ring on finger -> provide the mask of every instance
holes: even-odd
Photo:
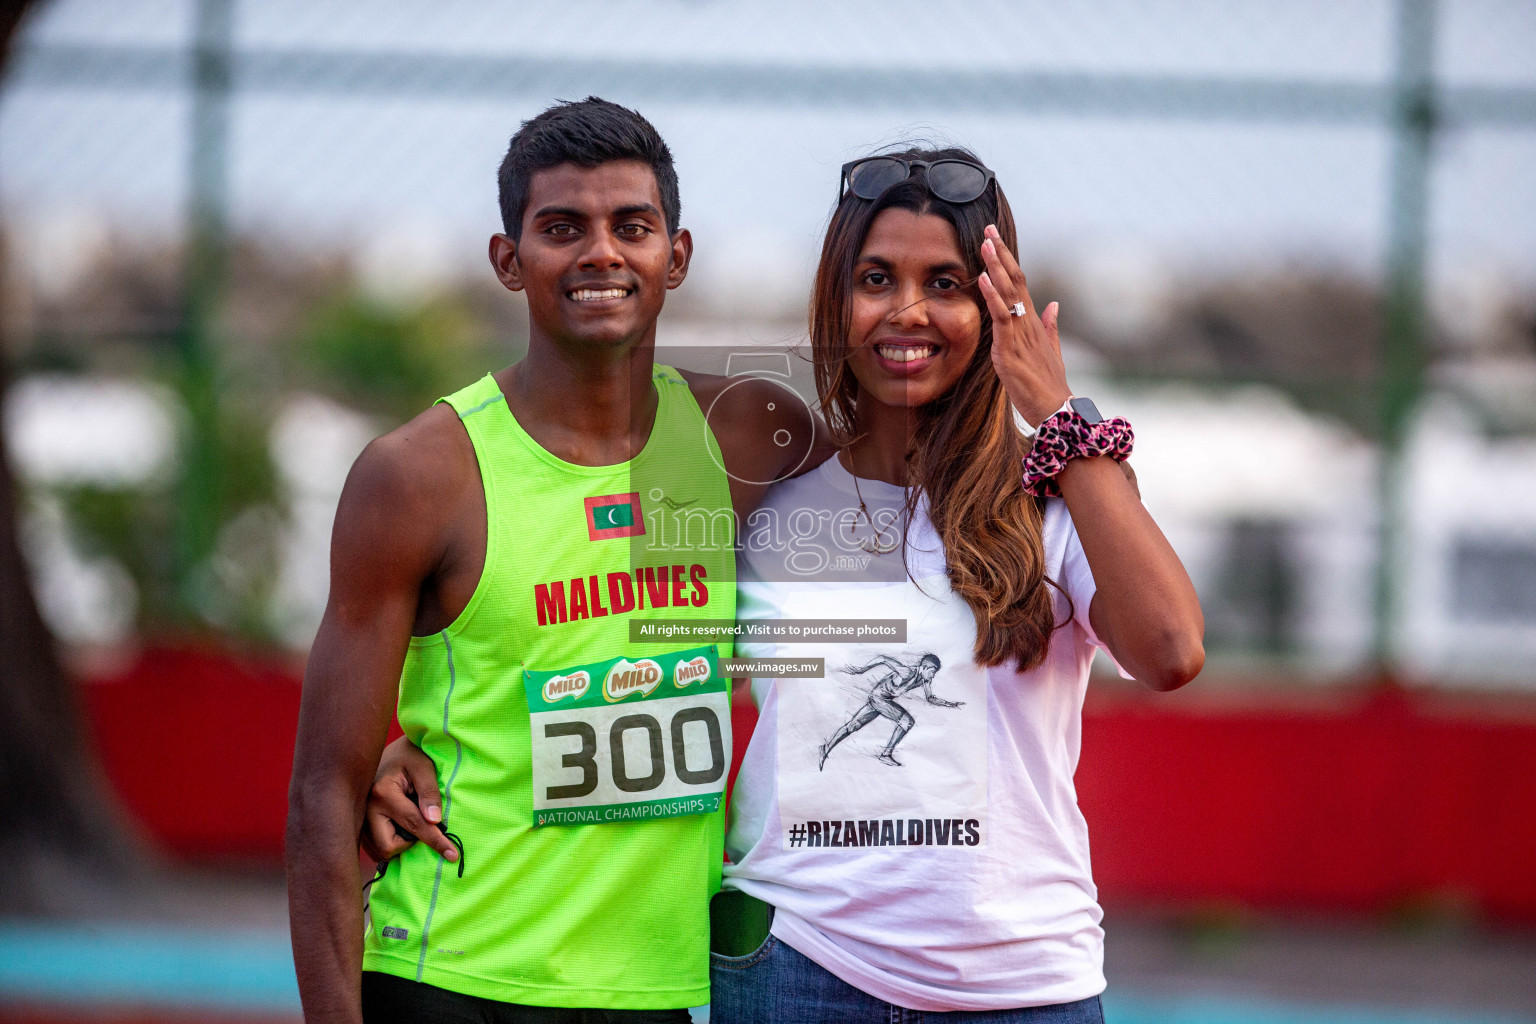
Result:
[[[1021,318],[1027,316],[1027,310],[1025,305],[1021,300],[1009,308],[1009,313],[1013,316]]]

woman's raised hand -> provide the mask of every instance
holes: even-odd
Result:
[[[1058,303],[1050,302],[1042,315],[1037,315],[1027,289],[1025,276],[1013,254],[1008,250],[994,226],[988,226],[980,252],[986,268],[977,281],[993,321],[992,361],[1014,407],[1032,427],[1056,412],[1071,395],[1061,355],[1057,323]],[[1015,316],[1012,309],[1022,302],[1026,315]]]

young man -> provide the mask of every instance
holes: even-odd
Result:
[[[730,748],[720,742],[722,697],[715,648],[630,642],[630,623],[642,618],[733,618],[734,570],[728,540],[682,552],[647,543],[649,515],[679,508],[706,518],[750,511],[768,484],[803,464],[816,432],[807,408],[765,381],[731,381],[653,367],[656,321],[667,291],[683,283],[691,254],[669,151],[652,126],[635,112],[592,98],[557,105],[524,124],[513,138],[498,177],[504,232],[490,239],[490,261],[505,287],[526,294],[531,319],[527,357],[443,401],[367,447],[350,472],[334,524],[331,593],[306,674],[290,798],[287,861],[293,951],[307,1022],[678,1020],[708,999],[708,897],[718,887],[723,829],[717,808]],[[364,806],[396,702],[406,734],[441,765],[442,817],[456,844],[440,859],[425,843],[402,856],[373,889],[366,938],[357,875],[357,844]]]

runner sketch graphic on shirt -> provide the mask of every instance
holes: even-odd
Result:
[[[897,703],[898,699],[921,686],[926,703],[939,707],[957,708],[965,702],[948,701],[938,697],[932,691],[932,682],[942,663],[934,653],[925,653],[914,663],[882,654],[863,666],[846,666],[844,671],[853,676],[875,671],[874,682],[868,689],[866,702],[820,746],[818,770],[822,770],[832,750],[841,742],[878,718],[886,718],[894,723],[892,732],[884,750],[876,758],[884,764],[901,767],[894,755],[895,749],[915,723],[913,716]]]

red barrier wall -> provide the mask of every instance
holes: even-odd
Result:
[[[1536,919],[1536,718],[1528,702],[1477,705],[1445,696],[1387,690],[1211,700],[1197,694],[1095,694],[1085,711],[1083,751],[1077,778],[1080,804],[1089,822],[1095,875],[1105,901],[1229,901],[1267,907],[1376,909],[1448,904],[1512,919]]]
[[[1297,691],[1266,697],[1241,697],[1196,683],[1188,692],[1160,695],[1095,684],[1086,710],[1078,796],[1090,825],[1095,876],[1106,904],[1220,902],[1266,907],[1374,910],[1447,900],[1509,920],[1536,920],[1536,709],[1512,701],[1481,708],[1419,692]],[[280,858],[300,682],[287,671],[200,652],[152,651],[121,676],[87,682],[84,699],[105,768],[128,808],[170,852],[193,858]],[[740,751],[752,724],[751,708],[738,705],[733,716]]]
[[[86,682],[83,696],[94,740],[105,770],[127,808],[150,835],[172,853],[191,858],[230,857],[280,861],[300,692],[299,679],[278,667],[235,660],[223,654],[180,650],[150,650],[123,674]]]

